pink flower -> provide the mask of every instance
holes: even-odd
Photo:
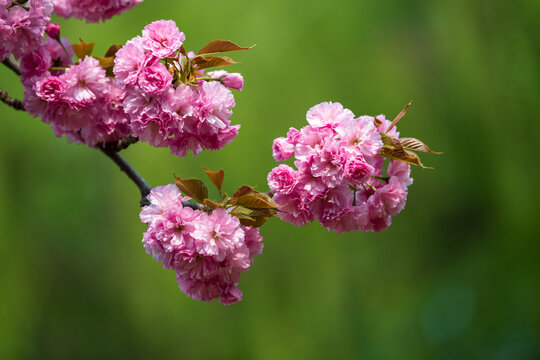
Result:
[[[332,142],[324,147],[318,154],[319,155],[313,157],[311,164],[311,174],[315,177],[319,178],[327,187],[334,187],[340,185],[343,179],[343,169],[347,160],[347,154],[339,144]]]
[[[108,19],[115,15],[117,15],[142,2],[142,0],[117,0],[113,1],[95,0],[53,0],[55,7],[55,13],[60,16],[66,18],[75,17],[79,19],[84,19],[89,23],[93,23]]]
[[[53,10],[53,6],[51,0],[31,0],[24,6],[0,7],[0,61],[12,54],[18,59],[39,47],[43,39],[45,30],[47,25],[50,20],[50,16]]]
[[[200,98],[199,100],[198,113],[201,119],[207,122],[214,127],[219,128],[224,128],[230,124],[229,118],[232,114],[232,109],[235,105],[234,97],[230,91],[220,83],[216,82],[205,82],[197,88]]]
[[[199,253],[206,256],[213,256],[217,261],[221,261],[226,258],[227,253],[243,245],[244,233],[237,218],[233,218],[225,209],[218,208],[212,212],[210,216],[201,215],[201,225],[196,231],[194,235],[197,239],[196,246]]]
[[[228,88],[235,89],[241,91],[243,87],[244,81],[242,75],[238,73],[229,73],[223,70],[217,70],[219,71],[208,72],[207,75],[215,79],[219,79],[224,86]]]
[[[374,171],[374,167],[367,163],[362,155],[358,154],[358,155],[349,158],[346,163],[344,171],[344,175],[351,185],[359,186],[369,180]]]
[[[67,69],[61,78],[66,84],[66,93],[77,102],[82,103],[94,100],[105,92],[107,85],[107,81],[105,75],[105,70],[100,66],[99,61],[91,57],[87,56],[78,65],[74,65]]]
[[[62,80],[58,77],[54,76],[49,76],[43,80],[36,83],[36,94],[42,99],[46,101],[59,101],[64,93],[64,84]]]
[[[171,85],[172,80],[172,76],[166,68],[162,63],[157,62],[152,65],[144,67],[140,73],[138,79],[138,84],[141,89],[146,93],[150,95],[154,95],[165,92]]]
[[[296,173],[294,169],[287,165],[282,164],[277,167],[273,169],[268,175],[268,183],[270,188],[280,193],[286,194],[290,194],[294,189],[298,182]]]
[[[116,56],[114,60],[115,64],[113,70],[116,80],[121,88],[127,85],[132,85],[136,84],[140,72],[143,68],[146,61],[146,57],[143,48],[143,38],[139,36],[128,41],[122,48],[117,51]]]
[[[45,33],[50,37],[54,39],[59,38],[60,34],[60,25],[55,23],[49,23],[46,28]]]
[[[180,32],[173,20],[158,20],[148,25],[144,28],[142,33],[144,49],[157,58],[162,59],[172,55],[182,46],[183,41],[185,41],[185,37],[184,33]]]
[[[275,139],[272,146],[273,156],[275,160],[279,162],[289,159],[294,153],[294,145],[288,142],[286,138],[281,137]]]
[[[379,134],[374,124],[372,117],[366,116],[362,116],[356,119],[348,119],[339,124],[336,128],[336,131],[342,141],[348,146],[361,154],[366,158],[371,158],[378,154],[383,145]]]
[[[311,108],[307,113],[307,120],[310,125],[317,127],[321,127],[329,125],[330,127],[334,127],[338,124],[346,120],[351,120],[354,118],[354,114],[348,109],[343,108],[342,104],[338,103],[324,102]]]
[[[398,161],[389,161],[375,156],[381,151],[382,143],[380,133],[388,128],[391,123],[380,114],[376,119],[382,123],[376,128],[373,117],[365,116],[354,118],[354,114],[338,103],[322,103],[311,108],[307,114],[308,125],[299,130],[290,128],[286,138],[274,139],[273,154],[277,162],[295,156],[294,164],[298,170],[282,165],[272,170],[268,176],[269,185],[275,192],[274,199],[280,207],[278,217],[299,227],[315,219],[328,229],[340,233],[359,229],[363,231],[380,231],[389,226],[393,217],[404,208],[407,192],[407,186],[412,183],[409,173],[409,165]],[[390,132],[393,136],[397,136],[397,131],[394,127]]]
[[[243,295],[237,287],[241,274],[247,271],[252,264],[254,256],[262,253],[262,238],[259,233],[258,229],[240,225],[239,220],[233,217],[224,209],[216,209],[210,215],[181,205],[187,198],[182,197],[176,186],[171,184],[152,189],[148,197],[150,204],[141,210],[141,220],[149,226],[143,237],[143,242],[147,252],[163,264],[164,268],[175,270],[180,290],[196,300],[207,301],[219,298],[221,304],[229,304],[239,301]]]
[[[43,76],[49,69],[52,65],[52,61],[50,52],[44,47],[42,46],[30,52],[23,56],[21,62],[21,66],[23,81],[26,81],[28,78],[36,76]],[[28,85],[29,88],[32,85]]]

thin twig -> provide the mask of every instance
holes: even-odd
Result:
[[[101,151],[117,164],[122,171],[135,183],[139,190],[141,194],[141,200],[140,202],[141,206],[149,205],[150,204],[146,197],[150,192],[152,188],[148,184],[136,171],[132,166],[115,151],[109,151],[102,148]]]
[[[0,89],[0,100],[9,106],[17,110],[25,111],[24,105],[21,101],[16,99],[9,96],[5,90]]]
[[[127,136],[117,141],[104,144],[98,144],[99,147],[104,149],[110,152],[118,152],[122,150],[126,149],[131,145],[136,143],[140,140],[139,139],[130,135]]]
[[[2,61],[3,64],[10,69],[16,74],[19,76],[22,74],[19,64],[14,61],[9,57]]]

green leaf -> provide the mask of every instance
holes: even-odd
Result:
[[[198,55],[208,54],[213,53],[218,53],[234,51],[243,50],[248,50],[252,49],[255,45],[248,47],[241,47],[230,41],[224,40],[214,40],[203,47],[197,54]]]
[[[222,183],[223,183],[225,172],[224,174],[224,170],[219,170],[218,172],[214,172],[205,167],[203,167],[204,170],[212,182],[214,184],[221,194]]]
[[[87,43],[80,39],[80,43],[76,44],[72,44],[72,47],[74,52],[77,56],[79,59],[83,59],[87,56],[91,55],[93,51],[95,43]]]
[[[176,184],[180,191],[186,195],[190,197],[199,203],[204,203],[204,200],[208,198],[208,190],[202,181],[197,179],[183,179],[178,177],[174,174],[176,180]]]

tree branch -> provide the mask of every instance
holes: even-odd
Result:
[[[16,74],[19,76],[22,74],[19,64],[14,61],[9,57],[8,57],[2,61],[2,63]]]
[[[149,205],[149,202],[146,198],[150,192],[152,188],[148,184],[136,171],[132,166],[115,151],[108,151],[107,149],[101,148],[100,150],[119,166],[120,170],[124,172],[137,186],[141,194],[141,200],[140,202],[141,206]]]
[[[8,95],[6,91],[0,89],[0,100],[9,106],[17,110],[19,110],[24,111],[25,109],[23,103],[19,100],[12,98]]]

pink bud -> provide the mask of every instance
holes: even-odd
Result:
[[[229,73],[223,70],[219,70],[217,71],[209,72],[207,75],[215,79],[219,79],[225,87],[238,90],[242,90],[244,82],[242,75],[238,73]]]
[[[55,23],[49,23],[47,26],[45,31],[48,36],[55,39],[58,39],[60,35],[60,25]]]

